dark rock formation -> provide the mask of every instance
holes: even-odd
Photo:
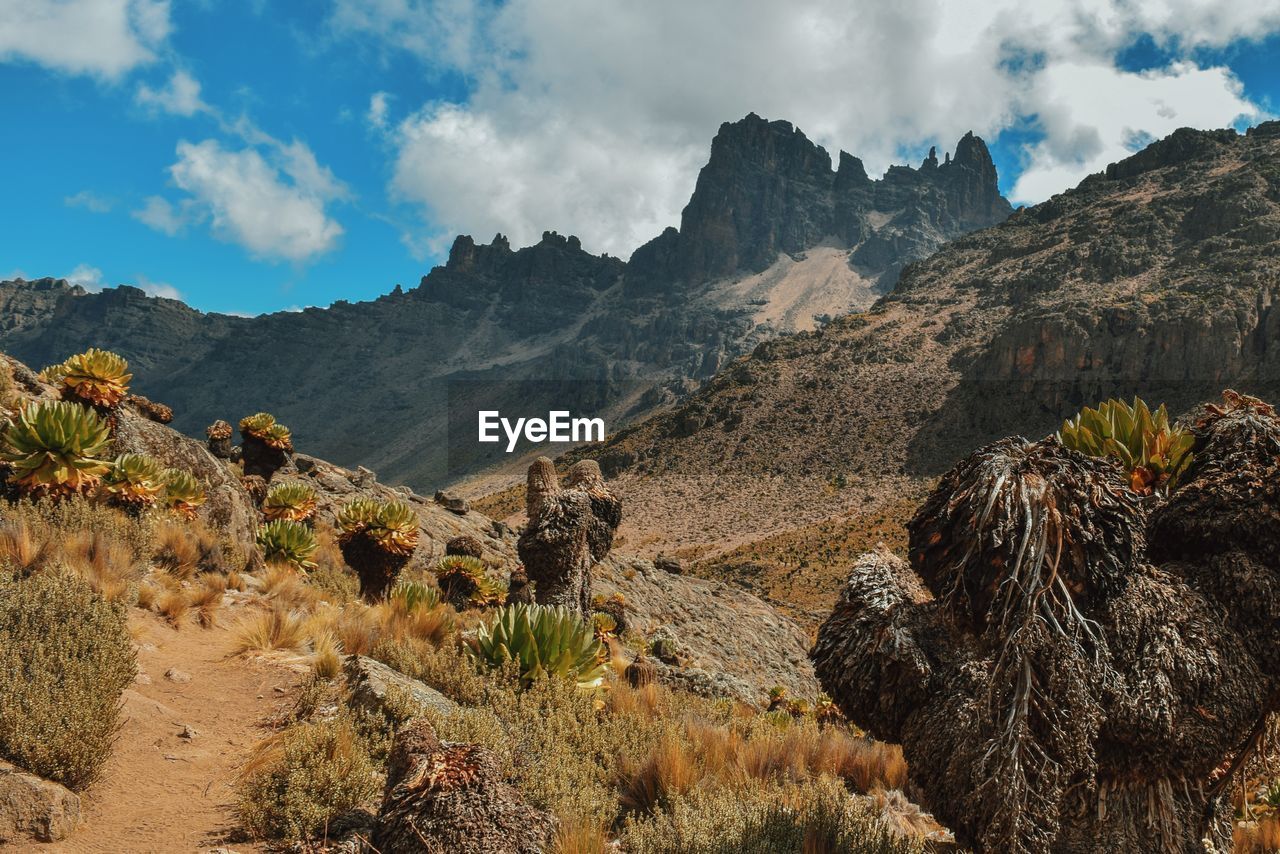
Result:
[[[879,182],[869,178],[859,159],[842,151],[835,171],[827,152],[786,121],[769,122],[752,113],[740,121],[722,125],[712,144],[710,160],[700,173],[693,196],[683,213],[680,231],[669,229],[633,254],[626,277],[630,288],[668,288],[743,272],[763,271],[782,253],[796,255],[830,237],[855,251],[853,261],[877,272],[887,289],[907,262],[922,258],[951,236],[1000,222],[1013,210],[998,191],[994,165],[983,141],[969,133],[957,144],[956,157],[939,166],[933,149],[919,170],[895,166]]]
[[[541,456],[529,467],[526,490],[527,525],[518,542],[518,552],[528,578],[535,584],[535,599],[539,604],[565,606],[585,617],[590,614],[592,567],[606,556],[612,544],[613,533],[621,522],[621,502],[608,491],[597,465],[590,461],[579,462],[569,471],[562,489],[552,461]]]
[[[439,742],[429,722],[420,718],[406,725],[397,733],[388,762],[386,787],[373,847],[384,854],[431,854],[466,851],[481,854],[539,854],[550,849],[557,825],[554,816],[530,806],[512,786],[504,782],[497,758],[480,745]]]
[[[1153,512],[1128,489],[1118,465],[1064,449],[1053,440],[1006,439],[982,449],[947,474],[910,523],[910,566],[890,554],[870,554],[858,562],[812,652],[819,678],[845,714],[877,737],[902,743],[912,779],[960,843],[984,851],[1073,852],[1148,850],[1191,852],[1225,848],[1230,838],[1228,783],[1270,714],[1280,709],[1280,610],[1274,594],[1280,589],[1280,495],[1274,487],[1280,449],[1280,422],[1262,402],[1229,393],[1226,407],[1211,407],[1198,427],[1194,467],[1183,486]]]

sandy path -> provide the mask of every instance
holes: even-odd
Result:
[[[62,843],[36,847],[41,852],[192,852],[225,845],[239,852],[258,850],[251,844],[231,841],[235,830],[233,780],[235,772],[253,745],[267,733],[262,723],[294,700],[305,672],[274,662],[230,657],[233,618],[223,610],[223,626],[207,630],[190,623],[176,631],[152,614],[135,609],[130,620],[138,646],[139,679],[124,695],[124,726],[103,778],[84,794],[84,822],[73,838]],[[172,668],[191,677],[188,681],[174,681],[165,675]],[[190,739],[181,734],[188,728],[195,732]]]

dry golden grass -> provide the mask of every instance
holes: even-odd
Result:
[[[317,677],[327,680],[335,679],[342,672],[342,663],[341,650],[337,641],[332,634],[325,632],[315,637],[312,644],[313,648],[312,667],[313,672]]]
[[[241,591],[245,590],[247,585],[241,573],[237,571],[233,571],[225,576],[228,589],[237,591]]]
[[[275,604],[270,608],[244,619],[235,631],[235,652],[239,654],[279,650],[303,652],[307,641],[306,620],[303,615]]]
[[[1245,823],[1241,822],[1235,825],[1233,837],[1233,854],[1272,854],[1280,850],[1280,815],[1269,815],[1256,822]]]
[[[624,810],[634,812],[651,813],[670,803],[673,797],[687,793],[704,778],[708,770],[681,739],[673,733],[669,733],[646,755],[639,758],[624,758],[619,773],[619,800]]]
[[[0,566],[8,567],[25,575],[43,568],[53,557],[56,550],[46,536],[37,535],[27,521],[20,519],[0,527]]]
[[[189,592],[189,605],[196,610],[197,619],[200,625],[205,628],[211,628],[216,625],[217,613],[221,606],[227,585],[225,576],[209,573],[200,576],[198,584]]]
[[[611,845],[607,829],[599,823],[583,820],[571,820],[560,822],[554,844],[555,854],[607,854],[614,850]]]
[[[185,580],[191,578],[198,570],[201,554],[200,544],[195,534],[187,525],[174,521],[166,521],[158,527],[155,534],[155,542],[152,560],[155,566],[177,578]]]
[[[67,567],[87,580],[96,592],[111,601],[127,601],[131,599],[142,574],[142,567],[129,544],[104,530],[78,530],[65,535],[60,544],[61,560]]]
[[[155,600],[154,609],[168,622],[176,628],[180,628],[191,607],[191,603],[187,593],[179,587],[171,587],[162,591]]]
[[[155,606],[157,600],[163,591],[161,587],[151,580],[145,580],[138,585],[136,603],[138,607],[147,610],[152,610]]]

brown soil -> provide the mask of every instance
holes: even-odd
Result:
[[[306,670],[274,660],[231,656],[234,617],[222,614],[224,625],[209,630],[187,623],[178,631],[153,614],[135,609],[129,621],[138,646],[139,679],[124,695],[123,729],[102,779],[83,794],[84,822],[70,840],[35,848],[51,852],[190,852],[226,845],[241,853],[263,849],[237,839],[233,785],[235,773],[253,745],[267,734],[267,722],[294,701]],[[164,675],[172,668],[190,676],[190,681],[175,682]],[[188,726],[195,734],[190,740],[181,735]]]

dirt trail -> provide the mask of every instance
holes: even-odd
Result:
[[[306,671],[274,661],[231,657],[233,616],[224,611],[220,616],[225,625],[205,630],[192,623],[175,630],[154,615],[136,609],[129,620],[138,645],[139,678],[124,695],[124,726],[103,778],[83,795],[84,821],[77,833],[62,843],[37,846],[34,850],[69,854],[119,852],[190,852],[225,846],[241,854],[259,849],[248,843],[231,841],[235,829],[233,775],[253,745],[266,734],[263,723],[294,701]],[[172,668],[178,680],[165,676]]]

